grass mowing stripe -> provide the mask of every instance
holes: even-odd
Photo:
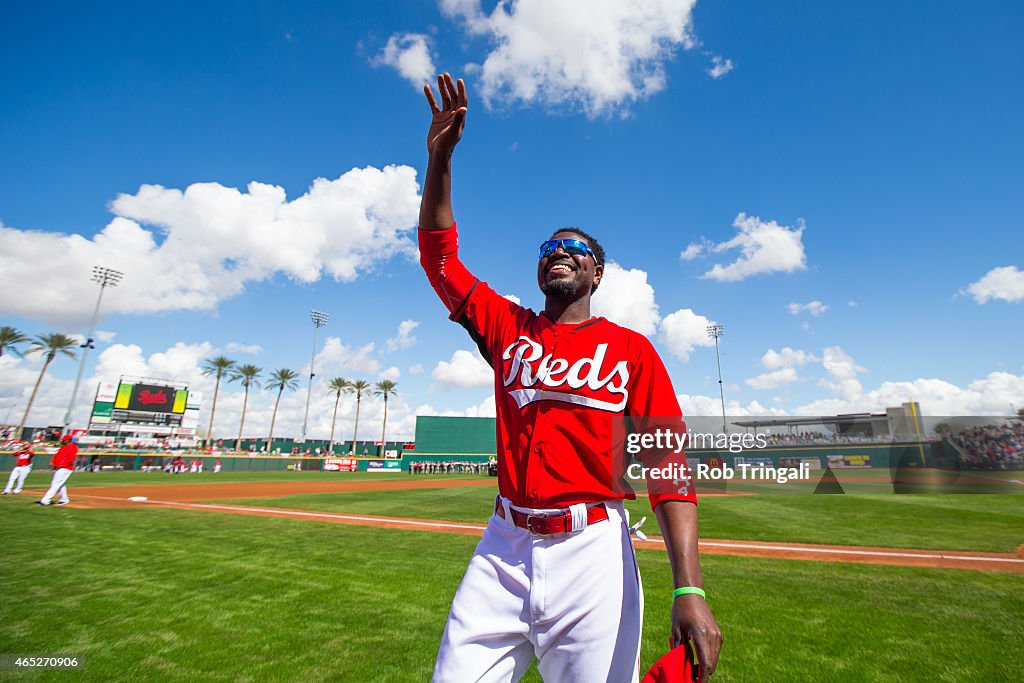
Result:
[[[883,496],[771,495],[701,498],[700,523],[702,537],[743,540],[970,551],[1013,552],[1024,542],[1024,507],[1017,496],[988,494],[962,495],[887,495]],[[489,516],[496,491],[488,486],[442,489],[314,494],[272,498],[225,501],[237,504],[385,516],[452,520],[484,524]],[[656,527],[647,499],[626,502],[633,520],[648,517],[647,530]]]
[[[449,604],[477,539],[466,537],[165,510],[76,510],[5,504],[0,507],[13,533],[6,536],[4,581],[0,584],[0,652],[71,652],[87,656],[86,671],[38,673],[39,680],[279,680],[404,681],[428,679]],[[1024,599],[1019,578],[1007,575],[707,556],[703,563],[710,601],[727,637],[718,681],[835,680],[1024,680]],[[664,552],[639,551],[647,604],[643,665],[648,666],[665,647],[672,585]],[[524,681],[539,681],[533,672]]]

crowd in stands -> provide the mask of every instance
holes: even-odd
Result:
[[[832,433],[812,432],[801,432],[785,434],[765,434],[769,447],[854,444],[889,443],[911,440],[917,441],[917,437],[911,437],[891,435],[848,435]],[[930,434],[921,434],[921,440],[928,441],[934,441],[941,440],[941,436]]]
[[[970,469],[1008,470],[1024,470],[1024,421],[1017,420],[1011,423],[975,427],[950,435],[951,440],[962,449],[961,460]]]

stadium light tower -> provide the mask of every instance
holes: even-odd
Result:
[[[718,381],[720,389],[723,423],[723,433],[728,434],[726,420],[726,415],[724,399],[724,393],[719,350],[719,339],[724,333],[724,328],[721,324],[713,323],[707,326],[707,334],[715,340],[716,355],[718,371]]]
[[[302,429],[302,441],[305,442],[307,433],[308,416],[311,393],[311,387],[314,376],[315,378],[314,367],[315,355],[318,331],[321,326],[325,326],[330,317],[328,313],[321,312],[314,309],[310,313],[312,321],[315,327],[308,388],[304,419]]]
[[[80,363],[71,397],[63,422],[63,432],[68,433],[70,429],[72,414],[83,374],[89,349],[95,348],[93,336],[103,294],[105,288],[116,286],[123,277],[123,273],[114,269],[98,266],[94,266],[91,280],[100,284],[100,290],[85,341],[81,345],[82,351]]]

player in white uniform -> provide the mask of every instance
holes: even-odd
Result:
[[[12,470],[5,488],[2,495],[16,495],[21,493],[25,479],[31,471],[34,454],[29,444],[20,440],[15,445],[13,454],[16,458],[16,465]]]
[[[464,85],[445,74],[437,80],[443,104],[439,107],[428,86],[425,91],[433,115],[427,142],[429,155],[420,214],[419,247],[422,267],[453,320],[465,327],[495,372],[499,496],[492,516],[454,599],[434,670],[434,683],[497,682],[517,681],[536,656],[540,673],[548,683],[638,682],[643,595],[622,500],[636,496],[617,487],[616,429],[628,422],[634,431],[647,431],[653,421],[683,430],[681,412],[667,372],[650,342],[643,336],[590,314],[590,297],[604,273],[604,252],[596,240],[577,228],[562,229],[542,244],[536,273],[546,306],[539,315],[502,297],[471,274],[458,258],[458,240],[451,203],[451,157],[462,131],[468,104]],[[677,645],[692,639],[701,661],[704,681],[716,665],[723,637],[704,599],[697,549],[696,495],[686,477],[659,487],[647,482],[650,500],[665,539],[675,584],[671,634]],[[488,235],[494,258],[502,258],[504,235]]]

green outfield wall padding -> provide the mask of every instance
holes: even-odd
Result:
[[[471,454],[494,453],[496,449],[496,418],[441,417],[437,416],[418,416],[416,422],[416,432],[415,436],[416,452],[452,454]]]

